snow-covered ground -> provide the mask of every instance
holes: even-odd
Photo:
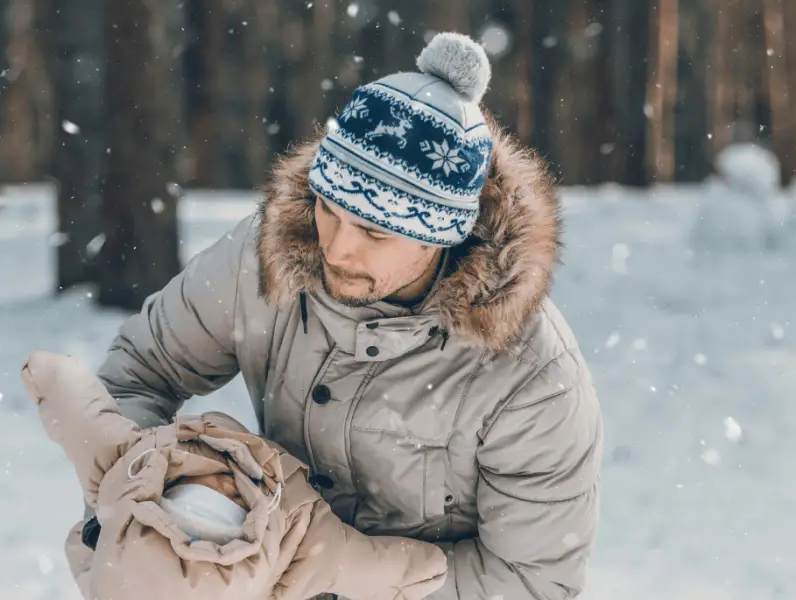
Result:
[[[796,231],[794,197],[745,188],[736,192],[718,180],[695,186],[662,187],[642,192],[614,187],[564,189],[567,247],[553,294],[574,329],[591,364],[602,401],[607,432],[602,516],[598,546],[591,562],[585,600],[793,600],[796,596],[796,470],[792,465],[796,450]],[[20,363],[29,352],[42,348],[79,355],[97,367],[123,316],[120,312],[96,310],[85,288],[52,299],[54,206],[48,189],[29,185],[0,194],[0,600],[78,600],[60,548],[67,528],[83,513],[78,486],[60,449],[48,442],[17,376]],[[209,244],[254,206],[254,196],[225,193],[191,193],[180,209],[185,258]],[[239,378],[219,393],[192,401],[190,408],[222,407],[253,428],[255,424]]]

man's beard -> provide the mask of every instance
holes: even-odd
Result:
[[[350,296],[334,292],[328,278],[326,269],[329,269],[334,276],[337,269],[329,265],[324,259],[321,271],[322,283],[327,294],[333,299],[347,307],[356,308],[364,307],[376,303],[384,298],[374,292],[375,282],[373,279],[366,277],[357,277],[355,278],[369,282],[368,291],[365,296]],[[338,280],[346,278],[345,275],[337,274]]]

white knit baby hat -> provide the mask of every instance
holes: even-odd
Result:
[[[491,67],[483,47],[468,36],[456,33],[440,33],[435,36],[416,59],[419,72],[401,72],[390,75],[356,89],[350,101],[338,116],[336,127],[329,131],[322,141],[309,173],[309,185],[317,195],[386,230],[428,244],[446,247],[460,244],[470,233],[479,215],[479,197],[487,176],[493,141],[479,105],[489,85]]]

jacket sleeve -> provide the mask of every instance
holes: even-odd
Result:
[[[439,544],[448,555],[448,575],[444,588],[429,597],[435,600],[502,598],[516,600],[562,600],[576,597],[583,587],[585,566],[595,538],[599,506],[599,475],[602,458],[602,424],[599,406],[586,368],[571,382],[574,357],[566,354],[551,363],[521,392],[515,396],[481,432],[482,443],[477,452],[479,471],[477,502],[479,516],[478,537],[454,543]]]
[[[241,257],[247,240],[252,234],[254,216],[249,216],[211,246],[194,257],[183,270],[161,290],[147,299],[141,311],[130,318],[123,324],[98,372],[100,378],[119,405],[120,413],[146,428],[168,423],[184,402],[193,395],[205,395],[223,386],[235,377],[239,370],[236,354],[234,327]]]

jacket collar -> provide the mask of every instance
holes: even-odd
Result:
[[[504,348],[520,335],[529,317],[536,313],[549,290],[561,248],[559,206],[545,162],[534,152],[521,146],[489,117],[494,144],[490,173],[480,198],[480,215],[470,239],[451,250],[448,268],[435,288],[424,312],[433,312],[442,328],[460,343],[498,350]],[[314,200],[307,183],[309,168],[321,139],[317,139],[299,146],[281,158],[274,171],[260,207],[258,250],[261,294],[270,302],[292,301],[302,292],[318,295],[322,290],[320,249],[314,222]]]

